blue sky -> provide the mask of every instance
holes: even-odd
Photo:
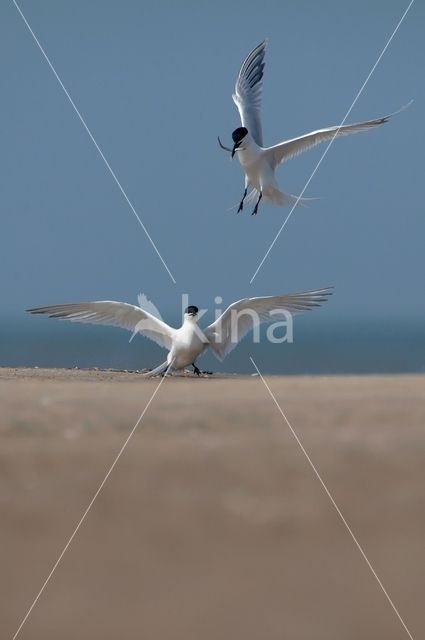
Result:
[[[416,1],[347,120],[354,121],[386,115],[414,98],[413,106],[379,129],[335,142],[304,195],[321,198],[295,212],[252,285],[249,280],[289,210],[264,203],[257,217],[228,210],[238,202],[244,186],[241,168],[217,148],[217,133],[226,142],[239,122],[231,97],[236,74],[245,55],[266,36],[268,40],[262,109],[265,144],[340,122],[408,3],[399,1],[365,2],[177,2],[23,1],[19,4],[178,282],[172,283],[30,35],[12,2],[3,2],[0,9],[1,88],[2,100],[0,172],[1,177],[2,231],[0,235],[2,314],[21,319],[24,308],[50,303],[96,299],[135,301],[138,291],[146,292],[167,318],[177,317],[181,292],[189,292],[192,303],[208,308],[218,294],[227,303],[244,296],[274,294],[335,284],[335,296],[321,318],[422,318],[425,310],[423,290],[425,219],[423,212],[424,86],[424,4]],[[278,181],[284,191],[299,194],[324,149],[323,145],[279,168]]]

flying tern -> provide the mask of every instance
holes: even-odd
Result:
[[[169,351],[166,361],[145,375],[150,376],[158,375],[171,369],[183,369],[189,365],[193,366],[194,373],[200,376],[201,372],[194,362],[209,347],[221,362],[243,337],[261,323],[271,323],[284,316],[310,310],[323,304],[332,292],[330,288],[316,290],[286,295],[246,298],[231,304],[217,320],[201,331],[198,325],[199,308],[193,305],[185,309],[183,323],[179,329],[172,328],[160,319],[140,307],[126,303],[113,301],[98,301],[56,305],[27,309],[31,314],[45,314],[51,317],[74,322],[117,326],[145,336]]]
[[[337,137],[364,131],[387,122],[394,115],[409,105],[392,114],[377,119],[351,124],[334,126],[317,130],[279,143],[271,147],[264,147],[260,114],[263,73],[264,75],[266,41],[262,41],[244,60],[237,78],[233,100],[239,112],[242,126],[232,132],[233,148],[226,147],[218,137],[220,148],[230,152],[233,158],[236,152],[245,173],[245,189],[237,212],[242,211],[249,187],[253,188],[248,198],[254,198],[258,194],[252,215],[257,214],[259,203],[263,197],[279,205],[292,205],[309,199],[301,198],[282,192],[279,188],[275,178],[275,171],[278,165],[320,143]]]

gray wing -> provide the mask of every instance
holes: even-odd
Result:
[[[282,142],[266,149],[265,153],[273,169],[281,163],[297,155],[322,142],[331,140],[333,138],[352,134],[365,131],[385,123],[393,116],[399,113],[411,104],[411,102],[396,112],[377,119],[339,126],[335,126],[318,130],[293,139]]]
[[[217,357],[221,360],[257,325],[263,323],[271,323],[283,317],[288,313],[295,314],[310,310],[323,304],[332,293],[331,287],[317,290],[299,293],[276,296],[259,297],[242,299],[230,305],[218,319],[204,330],[210,346]]]
[[[253,138],[259,146],[263,146],[262,130],[260,117],[262,86],[263,72],[265,64],[264,59],[265,55],[266,41],[262,41],[247,57],[243,63],[238,76],[235,87],[235,92],[232,97],[238,109],[241,118],[242,126],[246,127]]]
[[[27,311],[34,314],[45,314],[51,317],[75,322],[114,326],[120,327],[136,333],[140,333],[149,338],[164,348],[171,349],[173,337],[175,330],[149,313],[136,306],[126,303],[111,301],[95,301],[89,302],[55,305],[29,309]]]

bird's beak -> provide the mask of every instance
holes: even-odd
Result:
[[[233,147],[231,155],[232,159],[233,158],[236,152],[240,147],[241,143],[241,140],[240,142],[236,142]]]

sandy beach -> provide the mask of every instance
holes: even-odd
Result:
[[[137,640],[300,639],[400,639],[408,637],[260,378],[216,375],[208,378],[176,377],[166,378],[18,637],[34,640],[116,639]],[[159,383],[131,372],[25,369],[0,369],[0,401],[1,595],[0,638],[12,637],[72,532]],[[425,375],[380,376],[267,377],[269,385],[415,639],[423,637],[425,630],[423,611],[425,551]]]

